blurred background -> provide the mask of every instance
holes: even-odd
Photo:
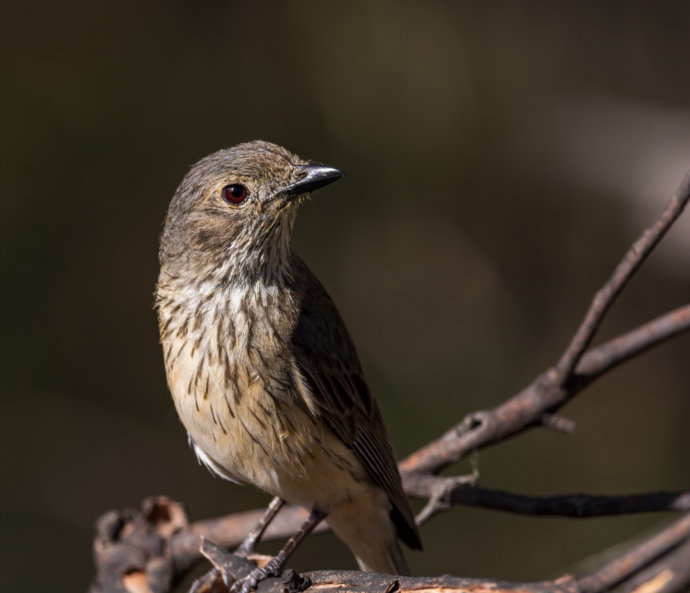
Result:
[[[157,241],[169,199],[191,163],[214,150],[247,140],[262,138],[346,171],[346,176],[303,207],[293,244],[329,289],[347,321],[400,456],[408,454],[474,410],[500,404],[557,359],[596,291],[632,241],[663,207],[690,163],[690,4],[678,3],[347,2],[105,2],[29,0],[0,8],[2,93],[0,99],[0,263],[3,281],[3,470],[0,590],[85,591],[92,576],[91,551],[94,520],[107,509],[135,507],[149,494],[164,494],[186,503],[192,520],[263,506],[268,498],[250,487],[240,488],[213,478],[195,461],[166,389],[152,296],[157,273]],[[689,337],[683,336],[610,373],[563,410],[579,426],[575,438],[537,430],[479,454],[481,485],[529,494],[584,492],[612,494],[690,487],[688,416],[690,412]],[[539,580],[582,569],[582,560],[665,523],[663,515],[584,520],[531,518],[458,507],[423,526],[425,552],[408,554],[415,573]],[[687,302],[690,295],[690,224],[686,214],[626,289],[596,338],[599,342]],[[331,535],[312,537],[293,559],[297,569],[354,567],[348,551]],[[465,462],[451,471],[468,472]]]

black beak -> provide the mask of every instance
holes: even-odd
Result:
[[[303,194],[308,193],[331,183],[343,176],[343,172],[335,168],[325,166],[320,164],[315,163],[306,165],[297,165],[296,168],[306,174],[298,181],[284,188],[280,193],[287,198],[291,199]]]

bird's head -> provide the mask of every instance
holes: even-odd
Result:
[[[253,141],[215,152],[196,163],[187,174],[176,191],[170,205],[161,239],[160,256],[161,266],[170,268],[194,266],[206,269],[225,265],[231,273],[252,274],[285,264],[289,255],[289,243],[298,201],[312,191],[330,183],[342,176],[342,172],[337,169],[304,160],[279,146],[265,141]]]

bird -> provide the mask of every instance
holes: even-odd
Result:
[[[312,192],[341,178],[341,170],[306,160],[273,143],[256,139],[214,152],[192,166],[173,195],[161,233],[159,250],[160,272],[154,293],[168,386],[178,414],[199,461],[217,475],[235,482],[253,485],[275,497],[262,519],[237,551],[245,555],[253,551],[267,525],[286,501],[306,508],[310,515],[297,533],[266,566],[237,581],[227,577],[233,591],[249,592],[262,578],[277,576],[298,544],[323,519],[353,553],[361,570],[403,575],[410,574],[398,541],[421,550],[421,539],[401,479],[383,417],[369,389],[353,342],[335,303],[305,262],[291,248],[290,241],[298,208]]]

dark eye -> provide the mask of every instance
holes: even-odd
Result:
[[[244,201],[247,197],[248,193],[247,189],[244,185],[238,184],[231,184],[226,186],[221,190],[222,198],[227,202],[233,204],[238,204]]]

